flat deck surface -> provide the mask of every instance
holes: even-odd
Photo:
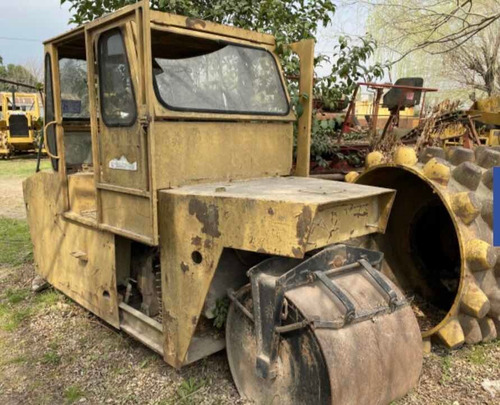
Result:
[[[160,191],[162,192],[180,195],[207,196],[230,198],[255,199],[269,201],[278,201],[296,203],[307,203],[320,204],[340,202],[384,194],[391,192],[389,189],[335,181],[302,177],[272,177],[230,182],[221,182],[180,187],[175,189]]]

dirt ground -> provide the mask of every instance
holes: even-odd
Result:
[[[177,404],[246,404],[239,397],[231,378],[224,351],[178,371],[165,364],[159,356],[119,331],[113,329],[52,288],[36,295],[29,290],[34,273],[30,255],[22,252],[16,256],[24,258],[22,263],[11,260],[0,252],[0,404],[136,404],[172,405]],[[422,376],[417,389],[392,405],[428,404],[451,405],[481,404],[500,405],[500,341],[492,342],[451,352],[436,348],[425,358]],[[5,170],[7,166],[1,161],[0,170],[0,185],[2,189],[0,196],[0,216],[14,218],[17,222],[0,218],[0,236],[6,234],[1,227],[7,220],[10,232],[16,223],[21,231],[25,229],[21,182],[24,177],[25,166],[33,163],[22,163],[20,170]],[[19,249],[27,249],[21,243]]]
[[[0,194],[0,199],[1,215],[9,218],[22,219],[26,217],[26,215],[23,201],[22,184],[17,178],[6,178],[0,177],[0,190],[2,190]]]

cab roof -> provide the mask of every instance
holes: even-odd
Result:
[[[182,16],[154,10],[150,10],[148,1],[143,1],[135,4],[127,6],[98,18],[92,21],[81,25],[57,36],[44,41],[44,45],[62,42],[72,37],[82,35],[87,29],[92,29],[133,13],[140,9],[149,15],[149,21],[150,27],[154,28],[155,26],[180,28],[195,31],[214,34],[231,38],[267,45],[275,46],[275,38],[271,35],[248,30],[226,25],[219,24],[189,17]]]

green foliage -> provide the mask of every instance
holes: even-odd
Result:
[[[27,363],[29,359],[28,358],[27,356],[23,355],[16,355],[15,357],[8,359],[4,359],[0,360],[0,366],[15,364],[20,364]]]
[[[189,398],[191,396],[200,390],[207,385],[207,380],[199,379],[192,377],[188,379],[183,381],[179,387],[177,393],[181,401],[181,403],[185,403]]]
[[[40,309],[47,308],[51,307],[58,303],[59,301],[64,299],[64,296],[56,290],[52,289],[53,288],[49,288],[39,293],[35,296],[35,300],[38,308]]]
[[[334,120],[319,120],[315,117],[312,124],[311,145],[311,157],[322,166],[326,165],[325,157],[335,151],[339,147],[335,144],[336,140],[336,131],[339,127],[338,121]]]
[[[224,298],[216,300],[216,305],[214,309],[214,313],[215,317],[213,323],[216,328],[221,329],[224,327],[226,320],[228,312],[229,305],[230,303],[228,298],[224,296]]]
[[[239,27],[256,31],[270,33],[275,35],[279,44],[296,41],[300,39],[313,37],[320,24],[326,25],[330,23],[335,7],[334,2],[327,0],[312,1],[278,0],[183,0],[151,0],[152,8],[167,12]],[[69,3],[73,15],[70,22],[80,24],[87,22],[126,5],[134,4],[137,0],[61,0],[61,4]]]
[[[0,265],[17,266],[29,262],[32,258],[32,247],[30,238],[28,225],[26,221],[6,218],[0,218]]]
[[[330,74],[317,82],[315,88],[315,97],[321,101],[325,109],[331,111],[344,110],[359,81],[369,82],[377,79],[381,79],[387,66],[380,63],[370,64],[370,59],[374,54],[377,45],[375,41],[372,37],[358,38],[355,40],[346,36],[341,36],[338,40],[338,44],[334,47],[333,58],[323,57],[319,61],[332,61],[332,69]]]
[[[39,84],[37,78],[24,67],[20,65],[11,64],[5,65],[3,64],[3,60],[0,56],[0,78],[6,79],[23,83],[35,86]],[[5,83],[0,82],[0,91],[10,91],[16,87],[11,84]],[[24,89],[17,89],[21,91]]]
[[[442,359],[442,364],[441,369],[442,367],[442,373],[441,380],[442,384],[445,384],[449,382],[452,376],[451,374],[452,364],[452,359],[451,355],[447,354]]]

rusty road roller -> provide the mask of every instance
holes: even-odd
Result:
[[[384,233],[395,196],[394,190],[309,178],[311,97],[303,100],[305,112],[299,119],[297,165],[293,166],[293,127],[295,120],[272,36],[151,10],[147,1],[136,3],[45,42],[45,145],[54,170],[31,175],[23,184],[37,273],[58,289],[103,320],[145,344],[177,369],[226,348],[235,385],[242,396],[259,404],[386,404],[406,394],[418,381],[422,365],[422,342],[417,320],[404,293],[381,271],[383,251],[346,245],[353,238]],[[314,43],[309,40],[289,45],[301,60],[300,92],[312,94]]]
[[[359,245],[380,249],[386,253],[381,270],[402,289],[408,297],[415,297],[415,308],[427,348],[434,342],[439,342],[449,348],[456,348],[465,343],[472,344],[496,339],[500,333],[500,266],[497,249],[493,247],[493,166],[500,166],[500,152],[496,147],[478,146],[473,150],[458,146],[445,149],[438,147],[427,147],[418,156],[412,147],[400,146],[387,158],[377,150],[367,155],[367,170],[360,175],[353,173],[347,175],[347,179],[356,183],[390,188],[396,190],[397,194],[385,234],[363,239]]]

